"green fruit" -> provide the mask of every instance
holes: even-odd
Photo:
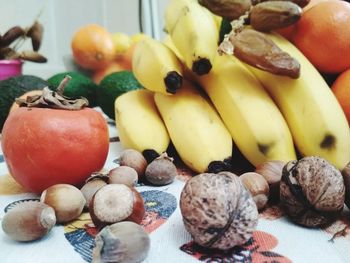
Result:
[[[0,131],[1,131],[4,123],[9,113],[10,109],[16,98],[20,97],[20,96],[29,91],[34,90],[40,90],[49,85],[45,80],[38,77],[29,75],[22,75],[20,76],[13,77],[2,81],[0,81]]]
[[[92,80],[85,76],[79,73],[75,72],[65,72],[54,75],[47,80],[52,90],[56,90],[60,83],[66,75],[70,75],[71,79],[65,87],[63,95],[74,99],[76,98],[85,97],[89,102],[89,107],[93,107],[97,106],[96,91],[98,87]]]
[[[230,33],[232,29],[231,22],[226,18],[222,18],[222,21],[220,26],[219,35],[219,45],[222,42],[226,34]]]
[[[106,115],[115,120],[114,103],[116,98],[124,93],[129,91],[139,89],[144,87],[140,84],[137,80],[132,72],[128,71],[121,71],[108,75],[101,81],[100,86],[97,91],[98,104]]]

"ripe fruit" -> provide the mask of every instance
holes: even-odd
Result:
[[[120,71],[129,70],[120,63],[116,62],[112,62],[104,68],[100,69],[99,69],[93,73],[92,78],[93,81],[97,84],[99,84],[102,80],[103,78],[112,73],[118,72]]]
[[[293,39],[295,44],[319,71],[326,73],[336,73],[341,72],[350,67],[350,51],[349,47],[350,39],[350,30],[349,26],[350,22],[350,3],[343,1],[326,1],[315,5],[303,14],[296,26],[296,31]]]
[[[112,36],[106,29],[98,25],[94,24],[88,24],[77,31],[74,36],[72,40],[71,46],[74,58],[77,64],[84,68],[89,69],[97,69],[105,67],[110,61],[112,61],[115,55],[115,48]]]
[[[105,162],[108,153],[109,143],[108,128],[105,120],[102,114],[90,108],[85,108],[81,110],[67,110],[43,108],[31,108],[21,107],[10,114],[5,123],[2,133],[2,147],[5,159],[11,174],[15,180],[28,190],[35,192],[40,192],[52,185],[60,183],[65,183],[75,185],[81,185],[91,173],[102,168]]]
[[[123,54],[127,51],[130,46],[132,42],[131,38],[127,35],[128,34],[117,32],[119,33],[114,33],[112,36],[113,41],[115,45],[115,49],[116,53],[117,56]]]
[[[350,123],[350,68],[339,75],[336,80],[333,84],[331,88],[342,108],[346,116],[349,123]]]

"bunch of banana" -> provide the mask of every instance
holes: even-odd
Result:
[[[214,16],[203,6],[199,5],[197,1],[189,0],[171,0],[167,7],[165,14],[165,29],[170,35],[175,45],[184,59],[187,67],[198,75],[208,74],[212,67],[212,60],[217,52],[219,35],[217,25]]]
[[[134,74],[137,79],[145,88],[156,92],[160,92],[166,94],[174,94],[180,87],[181,89],[183,74],[183,68],[182,64],[172,50],[161,42],[151,38],[147,38],[142,41],[138,42],[133,53],[132,64],[132,69]]]
[[[236,58],[226,55],[217,57],[212,71],[207,75],[198,78],[203,87],[218,111],[225,124],[229,130],[235,143],[246,158],[255,166],[257,166],[269,160],[279,160],[288,161],[296,159],[292,137],[285,120],[277,107],[263,87],[253,74],[237,62]]]
[[[124,148],[131,148],[143,152],[146,150],[153,150],[160,154],[166,150],[169,144],[170,140],[168,133],[154,103],[153,92],[143,89],[126,92],[118,97],[115,102],[115,107],[116,125],[118,130],[121,143]]]
[[[223,161],[229,159],[232,153],[232,139],[224,124],[215,110],[212,106],[189,82],[185,81],[183,89],[179,90],[176,94],[169,96],[160,93],[156,93],[154,98],[155,102],[169,133],[172,142],[183,162],[193,170],[200,173],[209,170],[211,165],[217,165],[218,161]]]
[[[261,82],[273,98],[282,112],[290,128],[295,143],[301,154],[305,156],[316,155],[324,158],[334,164],[337,168],[341,169],[350,161],[350,132],[348,124],[344,114],[338,102],[330,89],[320,74],[301,52],[288,41],[281,36],[270,34],[265,34],[271,39],[283,50],[287,52],[297,59],[301,66],[300,78],[296,79],[292,79],[287,77],[279,76],[248,66],[249,68]]]

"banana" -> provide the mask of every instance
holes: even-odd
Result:
[[[322,77],[314,67],[297,48],[281,36],[271,34],[267,34],[280,48],[298,60],[301,66],[301,71],[299,79],[292,79],[285,77],[275,75],[247,66],[262,83],[278,105],[284,116],[291,130],[297,148],[303,156],[307,156],[316,155],[326,159],[341,170],[350,160],[350,132],[348,124],[344,114],[340,106],[332,92]]]
[[[217,52],[219,35],[216,23],[214,18],[210,11],[200,5],[197,1],[189,0],[171,0],[166,9],[165,14],[165,29],[170,34],[175,45],[184,59],[188,68],[190,69],[198,75],[203,75],[208,73],[212,67],[212,60]]]
[[[160,154],[166,150],[169,144],[170,140],[168,133],[154,103],[153,92],[143,89],[130,91],[119,96],[115,101],[115,108],[116,124],[122,146],[125,148],[131,148],[141,152],[145,150],[153,150]]]
[[[158,93],[155,94],[155,102],[158,109],[168,130],[171,140],[179,155],[185,164],[193,170],[199,173],[207,171],[218,164],[216,161],[223,161],[229,159],[232,153],[232,139],[221,119],[211,104],[205,99],[201,95],[190,83],[186,81],[183,88],[173,95],[169,96]]]
[[[198,78],[200,83],[212,101],[230,132],[234,142],[245,157],[255,166],[257,166],[269,160],[277,160],[288,161],[296,159],[295,151],[291,134],[288,128],[287,124],[279,110],[263,87],[250,71],[235,62],[235,57],[224,55],[222,56],[217,56],[213,70],[207,75]]]
[[[132,63],[132,69],[136,78],[145,88],[155,92],[160,92],[166,94],[173,94],[180,88],[181,88],[183,76],[183,65],[172,50],[161,42],[151,38],[147,38],[137,43],[133,54]]]

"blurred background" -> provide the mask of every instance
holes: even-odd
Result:
[[[46,64],[41,64],[29,62],[25,62],[23,68],[23,74],[32,74],[43,78],[47,78],[55,73],[74,69],[75,65],[72,61],[71,52],[71,41],[74,34],[79,28],[87,24],[93,23],[98,24],[106,28],[110,33],[121,32],[131,35],[141,32],[161,40],[164,36],[163,27],[163,17],[165,6],[169,0],[10,0],[0,0],[0,31],[2,35],[11,27],[17,25],[24,27],[29,27],[37,17],[44,27],[44,31],[42,44],[40,51],[48,60]],[[31,48],[31,41],[26,41],[22,49]]]

